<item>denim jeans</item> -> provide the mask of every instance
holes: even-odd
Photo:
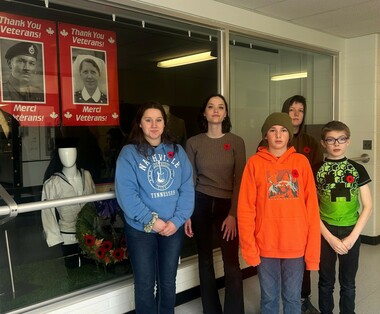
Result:
[[[239,243],[238,237],[228,241],[222,239],[223,235],[221,228],[223,221],[228,215],[231,204],[231,200],[212,197],[196,191],[195,204],[195,210],[192,216],[192,226],[197,243],[199,270],[201,297],[204,314],[218,314],[223,313],[218,293],[213,262],[213,239],[215,234],[221,248],[224,266],[225,282],[224,314],[237,314],[244,313],[244,302],[242,276],[239,263],[238,251]]]
[[[261,290],[261,314],[276,314],[280,313],[280,288],[283,305],[283,314],[301,314],[301,302],[300,295],[305,262],[303,257],[297,258],[289,258],[285,259],[277,258],[269,258],[261,257],[261,262],[257,267]]]
[[[319,291],[319,309],[322,314],[333,314],[334,302],[333,296],[336,273],[336,261],[339,260],[339,270],[340,298],[339,305],[340,313],[349,314],[355,313],[355,300],[356,292],[355,279],[358,268],[359,260],[360,242],[360,236],[348,253],[344,255],[340,255],[336,253],[322,235],[321,240],[321,252],[319,276],[319,281],[318,285]],[[335,226],[324,223],[328,230],[334,235],[340,239],[347,237],[352,231],[354,226],[343,227]]]
[[[169,314],[173,314],[176,300],[176,277],[180,252],[182,248],[184,233],[184,227],[179,228],[175,234],[169,237],[162,236],[156,233],[146,233],[135,229],[126,223],[125,230],[128,252],[133,271],[135,288],[135,310],[137,314]],[[157,290],[155,294],[155,287]]]

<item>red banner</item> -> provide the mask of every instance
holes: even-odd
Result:
[[[63,125],[70,126],[84,126],[109,125],[107,126],[119,125],[119,108],[118,93],[117,70],[117,57],[116,36],[115,32],[74,25],[59,23],[58,29],[59,35],[60,65],[62,111]]]
[[[54,22],[0,12],[0,52],[1,56],[0,87],[0,109],[12,114],[19,122],[21,126],[54,126],[59,125],[60,121],[59,117],[58,94],[57,65],[56,40],[56,27]]]

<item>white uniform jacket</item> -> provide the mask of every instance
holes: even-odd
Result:
[[[45,209],[41,211],[42,223],[47,243],[49,247],[56,245],[60,243],[67,244],[77,243],[77,240],[75,236],[77,216],[81,209],[85,204],[83,203]],[[44,182],[42,193],[42,200],[52,200],[91,194],[95,194],[95,186],[89,171],[81,169],[81,173],[83,188],[83,193],[76,191],[62,172],[54,173],[49,179]],[[59,215],[59,219],[57,222],[56,209]]]

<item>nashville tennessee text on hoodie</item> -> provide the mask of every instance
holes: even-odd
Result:
[[[161,143],[158,147],[152,149],[155,151],[149,156],[144,156],[138,152],[135,145],[126,145],[121,151],[117,161],[115,180],[116,194],[119,204],[123,210],[127,223],[137,230],[144,231],[144,225],[148,224],[152,218],[152,212],[156,212],[159,218],[166,222],[171,221],[178,228],[182,226],[187,219],[191,217],[194,205],[194,188],[192,172],[192,167],[185,152],[181,146],[177,145],[179,151],[175,152],[173,145],[169,145]]]

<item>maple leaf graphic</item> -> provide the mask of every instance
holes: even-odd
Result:
[[[50,35],[52,35],[56,32],[50,27],[46,29],[46,32]]]
[[[59,116],[58,115],[57,113],[53,111],[50,115],[51,118],[55,119]]]
[[[64,116],[68,119],[69,119],[73,116],[72,115],[69,111],[65,113]]]

